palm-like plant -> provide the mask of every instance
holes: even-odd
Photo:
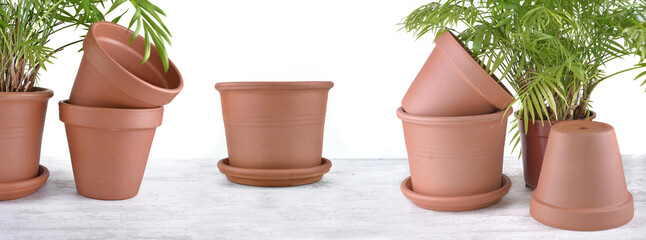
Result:
[[[39,70],[46,69],[46,64],[51,63],[56,53],[69,46],[79,43],[82,39],[77,39],[61,46],[51,47],[49,43],[52,36],[58,32],[67,28],[89,27],[93,22],[105,20],[107,15],[128,1],[135,11],[129,23],[129,28],[135,27],[132,41],[143,30],[147,46],[143,62],[147,61],[151,50],[150,46],[151,42],[155,44],[166,70],[169,66],[166,50],[166,44],[170,44],[170,32],[160,18],[166,14],[158,7],[146,0],[16,0],[0,0],[0,60],[0,92],[23,92],[32,91],[38,79]],[[112,22],[118,22],[125,13],[125,11],[112,19]]]
[[[539,120],[564,120],[583,119],[588,118],[591,93],[599,83],[619,73],[641,67],[646,67],[646,2],[642,0],[595,0],[581,1],[559,0],[447,0],[427,4],[413,11],[402,23],[405,30],[415,32],[418,38],[430,32],[439,34],[447,28],[462,27],[458,38],[471,46],[475,57],[483,60],[491,73],[497,73],[512,86],[516,93],[516,102],[520,103],[518,114],[525,122]],[[641,56],[641,63],[634,67],[607,74],[604,68],[606,63],[626,56]],[[517,119],[514,128],[518,126]]]

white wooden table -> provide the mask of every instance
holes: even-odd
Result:
[[[447,213],[422,209],[412,204],[400,193],[399,186],[402,180],[409,175],[407,161],[403,159],[353,160],[332,159],[333,167],[320,182],[311,185],[283,188],[271,188],[244,186],[229,182],[216,168],[217,159],[201,160],[150,160],[139,195],[132,199],[121,201],[103,201],[86,198],[76,192],[69,160],[45,158],[41,162],[52,171],[48,184],[31,196],[16,200],[0,202],[0,239],[349,239],[427,239],[434,238],[507,239],[646,239],[646,156],[625,156],[623,160],[628,186],[635,199],[635,218],[629,223],[619,228],[600,232],[579,232],[556,229],[537,223],[529,214],[529,202],[530,192],[523,184],[521,161],[509,156],[505,161],[504,173],[512,178],[513,184],[509,193],[497,205],[474,211]]]

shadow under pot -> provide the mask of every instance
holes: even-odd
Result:
[[[437,37],[433,51],[412,83],[402,101],[402,107],[407,113],[417,115],[445,117],[454,116],[468,116],[492,113],[504,109],[513,102],[513,97],[506,87],[499,82],[495,75],[491,75],[472,57],[472,53],[462,43],[458,41],[452,33],[447,31]]]
[[[543,161],[544,156],[550,132],[553,125],[562,122],[569,122],[567,121],[542,121],[536,120],[535,122],[529,121],[526,128],[523,118],[518,116],[516,112],[516,117],[518,118],[520,135],[523,166],[525,183],[526,187],[534,190],[538,184]],[[596,118],[596,112],[590,111],[591,115],[587,120],[591,121]]]
[[[411,176],[402,182],[401,189],[404,195],[417,205],[423,208],[441,211],[461,211],[477,209],[492,205],[499,201],[509,190],[511,186],[511,180],[506,176],[502,174],[503,160],[507,121],[511,111],[506,112],[500,111],[494,113],[482,115],[457,117],[431,117],[408,114],[400,107],[397,111],[397,116],[402,120]]]
[[[7,200],[19,198],[32,194],[45,184],[49,173],[45,167],[39,164],[40,160],[42,137],[48,101],[54,95],[52,90],[41,88],[34,88],[33,92],[0,92],[0,200]]]
[[[333,86],[333,82],[323,82],[229,82],[219,83],[214,86],[220,93],[229,157],[220,161],[218,165],[220,170],[230,181],[242,184],[261,186],[290,186],[307,184],[319,181],[332,165],[329,160],[322,158],[323,135],[328,93]]]
[[[122,26],[109,22],[97,22],[92,24],[83,42],[83,55],[71,93],[69,101],[73,105],[114,108],[153,108],[169,104],[183,87],[182,77],[173,63],[169,60],[169,69],[166,73],[156,47],[152,45],[149,60],[141,64],[145,51],[145,39],[139,35],[130,45],[129,43],[133,32]]]
[[[60,119],[65,125],[76,186],[79,193],[87,197],[105,200],[119,200],[131,198],[137,195],[141,184],[156,128],[162,124],[163,107],[148,109],[130,109],[102,108],[79,106],[70,104],[66,101],[59,102]]]
[[[613,126],[604,123],[578,120],[558,123],[553,126],[549,138],[538,186],[531,196],[530,207],[531,216],[541,223],[561,229],[590,231],[611,229],[626,224],[632,219],[634,214],[633,197],[627,189],[621,157]]]

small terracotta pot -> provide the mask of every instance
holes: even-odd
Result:
[[[411,190],[418,194],[436,198],[447,197],[460,197],[476,195],[493,192],[501,188],[503,176],[502,171],[507,119],[511,111],[506,114],[502,111],[483,115],[455,117],[431,117],[408,114],[400,107],[397,111],[397,116],[402,120],[411,174]],[[441,206],[430,209],[446,211],[457,211],[475,209],[477,205],[449,210]],[[504,193],[498,199],[503,198]]]
[[[156,128],[162,124],[163,107],[148,109],[124,109],[77,106],[62,101],[59,102],[60,120],[65,124],[75,181],[78,192],[87,197],[106,200],[118,200],[130,198],[137,195],[142,179]]]
[[[255,169],[301,169],[314,167],[322,165],[322,149],[324,126],[328,93],[333,86],[333,82],[229,82],[216,84],[215,88],[220,92],[229,156],[228,165],[233,167]]]
[[[530,212],[533,217],[540,222],[553,227],[572,230],[603,230],[617,227],[625,224],[632,219],[634,212],[632,195],[627,190],[620,152],[613,127],[605,123],[586,121],[568,121],[556,124],[552,128],[548,142],[538,186],[531,196]]]
[[[171,60],[169,69],[166,73],[156,48],[152,45],[150,57],[147,62],[141,64],[145,50],[145,41],[143,37],[139,36],[129,45],[133,32],[122,26],[109,22],[96,22],[90,28],[83,42],[84,53],[70,97],[70,103],[75,105],[114,108],[154,108],[170,103],[183,87],[182,77]]]
[[[489,75],[472,56],[473,54],[456,39],[449,31],[440,35],[435,41],[436,46],[408,90],[402,101],[402,107],[407,113],[416,115],[446,117],[451,116],[468,116],[492,113],[504,109],[513,102],[513,97],[494,75]]]
[[[523,162],[524,176],[526,187],[534,190],[538,184],[545,151],[552,126],[563,121],[542,121],[537,120],[534,122],[528,120],[528,127],[525,128],[524,120],[516,115],[519,121],[519,127],[522,153],[521,156]],[[596,113],[591,111],[591,116],[587,119],[591,121],[596,117]]]
[[[8,183],[26,180],[38,177],[41,146],[44,124],[48,101],[53,95],[53,91],[42,88],[35,88],[34,92],[4,92],[0,93],[0,183]]]

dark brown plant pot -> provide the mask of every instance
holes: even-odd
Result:
[[[509,178],[503,177],[502,170],[507,121],[511,111],[472,116],[452,117],[435,117],[421,116],[410,114],[399,108],[396,115],[402,120],[411,175],[409,183],[403,182],[402,187],[403,194],[417,205],[424,208],[443,211],[460,211],[476,209],[494,204],[506,194],[511,184]]]
[[[528,120],[528,127],[525,128],[524,120],[516,114],[519,122],[519,127],[522,153],[521,156],[523,162],[524,176],[526,187],[534,190],[538,184],[543,161],[543,159],[550,132],[552,126],[563,121],[544,121],[542,122],[538,120],[534,122]],[[591,111],[591,116],[587,119],[591,121],[596,117],[596,113]]]
[[[540,222],[550,226],[563,229],[588,231],[593,230],[603,230],[618,227],[627,223],[634,217],[633,196],[627,190],[620,152],[613,127],[604,123],[578,120],[580,121],[569,121],[556,124],[552,127],[546,151],[538,186],[531,196],[530,209],[531,216]]]
[[[402,107],[407,113],[416,115],[446,117],[453,116],[468,116],[492,113],[504,109],[513,102],[513,97],[494,75],[489,75],[485,69],[472,57],[470,53],[449,31],[440,35],[435,41],[436,46],[411,85],[402,101]]]
[[[70,97],[70,104],[85,106],[115,108],[155,108],[170,103],[183,87],[182,77],[171,60],[168,72],[164,71],[163,65],[156,48],[152,45],[150,57],[147,62],[141,64],[145,50],[145,39],[139,35],[130,45],[129,42],[133,32],[122,26],[109,22],[96,22],[90,28],[83,43],[84,53]]]
[[[329,169],[319,167],[326,164],[322,159],[322,149],[324,126],[328,93],[333,86],[333,82],[229,82],[216,84],[215,88],[220,92],[229,158],[226,165],[232,167],[246,169],[255,169],[254,173],[248,172],[248,177],[259,177],[256,170],[270,173],[277,169],[300,169],[304,171],[297,174],[305,174],[309,169],[318,167],[321,176]],[[277,176],[264,175],[264,179],[257,179],[256,184],[237,180],[240,176],[236,178],[228,175],[229,180],[243,184],[262,185],[262,181],[272,182]],[[220,169],[225,175],[231,171]]]
[[[43,130],[48,101],[53,95],[53,91],[42,88],[35,88],[34,92],[4,92],[0,93],[0,182],[4,187],[0,187],[0,200],[7,200],[26,196],[34,192],[37,188],[30,192],[21,191],[23,194],[9,194],[9,189],[39,176],[39,164]],[[39,187],[45,183],[46,179],[40,183]],[[3,188],[7,191],[3,192]]]
[[[137,195],[141,184],[156,128],[162,124],[163,107],[148,109],[129,109],[103,108],[79,106],[70,104],[66,101],[59,102],[60,119],[65,125],[76,186],[79,193],[87,197],[106,200],[118,200],[131,198]]]

